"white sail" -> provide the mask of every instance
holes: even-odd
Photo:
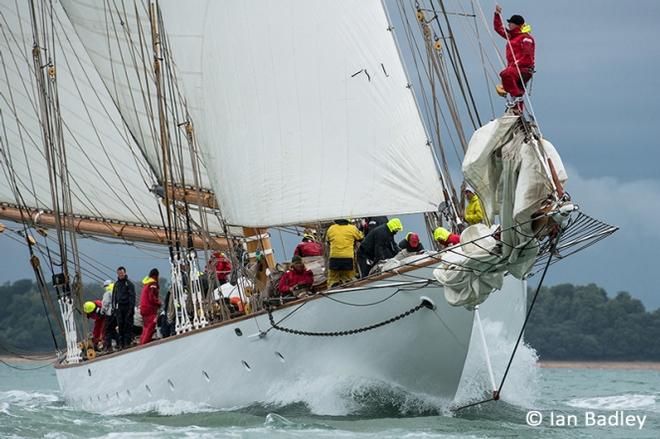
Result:
[[[77,215],[163,227],[157,199],[149,190],[156,180],[124,124],[122,119],[60,6],[54,3],[54,18],[56,42],[55,52],[57,81],[73,201],[73,211]],[[52,210],[47,163],[45,159],[32,58],[32,32],[28,3],[18,2],[18,11],[14,4],[0,4],[3,20],[0,48],[3,66],[0,72],[0,107],[6,135],[2,133],[0,176],[0,203],[17,204],[12,182],[14,177],[24,202],[30,208]],[[211,221],[211,231],[222,231],[218,221]]]
[[[153,54],[150,22],[147,8],[149,2],[101,2],[94,0],[63,0],[61,4],[116,106],[129,130],[155,174],[162,178],[162,157],[157,97],[153,69]],[[193,186],[194,180],[189,150],[181,125],[187,120],[182,111],[182,101],[176,87],[167,87],[167,113],[170,139],[176,146],[174,151],[181,147],[184,153],[177,157],[183,166],[183,172],[175,164],[171,180]],[[208,178],[202,169],[200,186],[209,188]],[[176,102],[170,96],[177,96]]]
[[[297,1],[216,1],[198,0],[184,3],[167,0],[159,2],[168,39],[190,107],[199,144],[205,156],[212,186],[229,223],[256,226],[299,223],[341,217],[434,211],[443,198],[434,160],[392,36],[383,6],[379,0]]]

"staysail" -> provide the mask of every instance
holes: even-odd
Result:
[[[204,155],[212,186],[229,223],[251,226],[292,224],[345,217],[435,211],[443,199],[439,177],[423,126],[380,0],[297,1],[217,1],[197,0],[186,3],[166,0],[159,2],[170,49],[177,65],[194,122],[198,142]]]

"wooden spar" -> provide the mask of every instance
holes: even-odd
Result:
[[[275,261],[269,235],[267,229],[243,227],[243,232],[246,242],[247,250],[250,262],[256,262],[256,252],[259,251],[264,255],[265,266],[261,263],[257,263],[255,273],[255,285],[258,291],[265,293],[268,283],[268,277],[266,268],[270,269],[271,273],[275,268]]]
[[[71,221],[65,223],[67,227],[71,227],[73,232],[83,234],[122,239],[128,241],[134,241],[164,245],[168,244],[165,230],[159,227],[130,223],[109,221],[104,219],[74,215]],[[52,228],[56,226],[57,220],[56,215],[50,212],[30,208],[22,210],[16,207],[5,204],[0,204],[0,218],[20,223],[26,222],[25,216],[29,216],[29,220],[35,227]],[[225,250],[229,248],[228,240],[223,237],[209,236],[208,246],[215,250]],[[193,247],[200,249],[204,249],[204,238],[196,232],[193,236]]]
[[[255,252],[260,251],[265,257],[269,269],[274,269],[275,265],[275,261],[272,247],[269,235],[268,234],[268,229],[243,227],[243,232],[245,239],[250,260],[254,260]]]
[[[556,169],[551,159],[549,157],[547,160],[551,175],[553,183],[554,183],[557,193],[557,194],[560,198],[564,196],[564,192],[563,187],[558,176]]]
[[[213,192],[208,189],[199,189],[184,187],[177,185],[169,185],[167,186],[169,198],[178,201],[183,201],[191,205],[196,205],[211,209],[219,209],[219,206]]]

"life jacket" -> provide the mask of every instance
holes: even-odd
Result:
[[[230,304],[235,305],[238,310],[240,313],[244,313],[244,306],[243,302],[239,296],[234,296],[230,298]]]

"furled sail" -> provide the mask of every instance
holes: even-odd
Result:
[[[194,0],[184,4],[174,0],[160,0],[164,27],[193,118],[198,142],[204,154],[212,186],[229,223],[251,226],[292,224],[343,217],[434,211],[443,200],[439,177],[423,126],[380,0],[242,1]]]
[[[567,175],[560,157],[552,144],[544,139],[538,139],[524,127],[520,116],[504,116],[489,123],[477,130],[471,138],[462,166],[465,178],[478,194],[490,221],[499,220],[499,226],[488,227],[478,224],[468,227],[461,235],[461,246],[444,256],[442,265],[434,271],[435,278],[445,287],[445,297],[451,305],[472,307],[484,301],[493,290],[501,287],[505,271],[522,280],[529,272],[539,252],[539,237],[547,221],[544,214],[558,207],[561,200],[554,199],[555,190],[547,159],[553,163],[559,183],[563,185],[567,180]]]
[[[157,199],[149,190],[156,180],[130,134],[125,128],[122,119],[60,6],[55,2],[54,31],[57,84],[73,201],[73,213],[81,217],[104,221],[120,221],[144,226],[163,227]],[[45,159],[32,59],[32,34],[28,3],[18,1],[16,5],[0,4],[3,22],[0,46],[3,67],[0,71],[0,93],[3,129],[0,156],[0,201],[4,208],[21,205],[36,210],[52,211],[47,163]],[[222,232],[218,221],[211,217],[210,232]],[[16,200],[15,182],[22,199]]]

